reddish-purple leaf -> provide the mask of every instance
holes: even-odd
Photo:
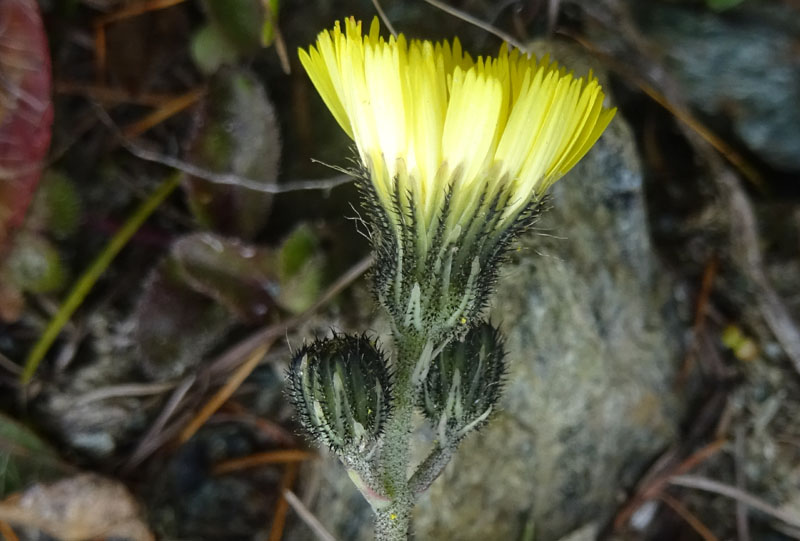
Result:
[[[46,35],[36,0],[0,0],[0,254],[7,247],[11,232],[21,224],[41,174],[42,161],[46,154],[50,141],[53,112],[51,97],[51,67]]]

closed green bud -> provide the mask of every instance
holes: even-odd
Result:
[[[382,433],[391,409],[391,378],[385,357],[373,341],[363,335],[357,336],[334,334],[332,339],[317,340],[301,349],[293,359],[288,376],[288,395],[296,410],[301,425],[312,437],[337,452],[371,452]]]
[[[422,405],[426,415],[436,428],[442,446],[457,442],[470,431],[480,427],[493,412],[500,397],[506,369],[505,356],[502,337],[499,330],[484,322],[470,329],[463,340],[451,342],[433,361],[423,386]]]

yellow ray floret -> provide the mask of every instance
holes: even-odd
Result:
[[[320,32],[315,46],[299,51],[300,59],[317,90],[341,127],[354,141],[382,203],[391,209],[392,195],[399,192],[403,204],[416,210],[423,235],[435,228],[446,193],[451,190],[450,226],[469,218],[470,212],[475,212],[481,199],[504,198],[504,222],[510,222],[534,199],[539,197],[585,155],[608,125],[617,110],[603,107],[604,94],[595,77],[577,78],[545,57],[540,60],[503,45],[496,58],[471,58],[456,39],[451,43],[408,40],[402,35],[383,39],[376,17],[367,36],[363,35],[361,22],[351,18],[344,20],[344,32],[337,21],[333,29]]]

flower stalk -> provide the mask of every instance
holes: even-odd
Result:
[[[387,541],[406,540],[410,522],[411,513],[415,498],[407,481],[410,458],[410,448],[414,403],[413,398],[414,394],[411,373],[411,366],[417,356],[418,348],[408,345],[399,344],[397,370],[395,384],[398,391],[394,412],[387,426],[381,451],[381,479],[385,492],[391,503],[383,509],[376,510],[376,540]]]
[[[483,317],[500,268],[513,242],[536,222],[546,190],[578,162],[600,136],[616,112],[603,106],[604,95],[595,77],[577,78],[547,58],[538,59],[503,46],[496,57],[472,59],[458,43],[407,40],[402,34],[384,40],[376,18],[365,36],[360,23],[350,18],[319,34],[316,44],[299,52],[301,61],[322,98],[343,130],[355,142],[361,167],[352,173],[357,177],[376,262],[371,277],[375,299],[390,314],[394,353],[386,356],[375,341],[366,336],[335,335],[302,348],[290,365],[288,394],[298,412],[298,420],[310,436],[336,454],[376,514],[376,539],[392,541],[407,539],[415,498],[439,477],[464,438],[487,423],[498,407],[507,366],[502,335]],[[426,459],[412,470],[410,447],[413,436],[413,413],[420,410],[438,437]]]

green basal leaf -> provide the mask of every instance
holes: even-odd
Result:
[[[210,24],[199,29],[192,37],[190,48],[190,53],[195,64],[201,72],[207,75],[211,75],[224,65],[231,65],[235,63],[237,59],[237,49],[216,26]]]
[[[250,53],[261,47],[261,28],[265,17],[264,8],[260,0],[205,0],[204,4],[209,18],[226,38],[241,53]]]
[[[280,283],[280,291],[277,300],[284,308],[294,313],[299,313],[310,307],[320,294],[324,280],[325,257],[319,248],[319,241],[310,227],[306,224],[302,224],[289,235],[280,247],[278,254],[278,275]]]
[[[62,239],[72,236],[80,224],[82,213],[82,206],[80,197],[71,179],[62,173],[54,170],[48,170],[43,176],[27,219],[27,229],[43,230],[54,237]]]
[[[59,458],[51,447],[25,426],[0,413],[0,500],[8,495],[19,490],[32,483],[57,477],[64,469]]]
[[[7,264],[11,280],[20,289],[34,293],[48,293],[56,291],[62,288],[65,282],[67,274],[56,249],[48,240],[39,234],[23,230],[17,237],[13,248],[8,257]]]

